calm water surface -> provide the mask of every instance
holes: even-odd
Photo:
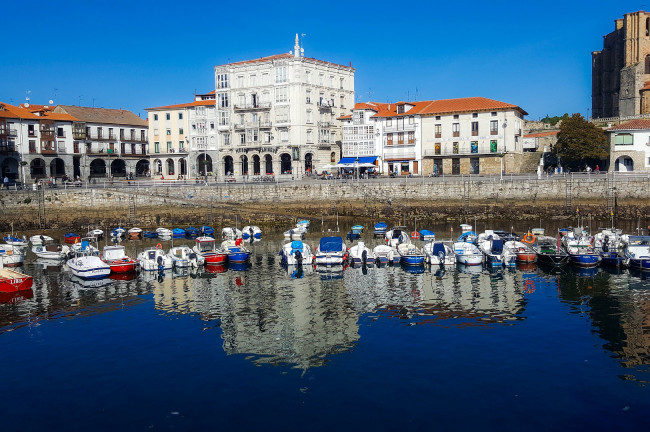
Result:
[[[255,256],[246,268],[215,267],[190,274],[167,273],[161,278],[143,273],[131,280],[106,280],[96,284],[75,282],[64,268],[48,266],[30,256],[22,271],[35,276],[33,298],[5,299],[0,308],[2,431],[60,430],[71,431],[135,430],[451,430],[551,430],[648,430],[650,426],[650,317],[650,275],[596,270],[524,268],[494,272],[474,268],[428,269],[418,273],[395,267],[318,272],[308,267],[301,275],[279,267],[280,234],[251,245]],[[132,254],[151,242],[125,242]],[[321,233],[314,233],[306,240],[315,246]]]

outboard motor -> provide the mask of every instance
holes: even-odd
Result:
[[[605,235],[603,240],[602,247],[603,252],[608,252],[609,250],[609,244],[608,246],[609,241],[609,237],[606,235]]]
[[[159,272],[162,273],[164,272],[164,261],[162,256],[158,256],[157,260],[158,268]]]
[[[362,265],[364,265],[365,267],[367,260],[367,251],[365,248],[362,253]]]
[[[298,265],[302,265],[303,260],[303,256],[301,251],[299,250],[298,249],[295,253],[295,258]]]
[[[193,252],[188,255],[189,259],[189,262],[190,266],[195,268],[198,266],[197,259],[197,254]]]
[[[443,251],[439,251],[438,254],[439,262],[440,264],[444,264],[445,262],[445,253]]]

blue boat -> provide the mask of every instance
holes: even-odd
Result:
[[[578,228],[579,229],[574,229],[574,234],[569,231],[565,233],[562,240],[569,255],[569,263],[582,267],[597,267],[601,261],[601,256],[597,253],[595,251],[590,241],[585,232]],[[564,230],[560,230],[561,234]]]
[[[231,240],[227,240],[222,243],[221,247],[227,254],[229,263],[247,263],[250,257],[251,252],[241,244],[241,238],[235,241]]]
[[[174,228],[172,231],[172,237],[175,238],[184,238],[185,236],[185,230],[180,228]]]
[[[144,231],[143,234],[144,237],[147,238],[158,238],[158,232],[154,231]]]
[[[462,242],[471,243],[475,243],[477,238],[476,232],[472,231],[467,231],[458,236],[457,243],[464,243]]]
[[[601,261],[601,265],[606,266],[619,268],[625,266],[627,260],[625,256],[620,254],[615,251],[604,251],[600,253]]]
[[[350,240],[354,240],[360,238],[363,232],[364,227],[361,225],[353,225],[351,229],[347,234],[347,238]]]
[[[434,241],[435,239],[435,233],[432,231],[424,229],[420,231],[420,239],[424,241]]]
[[[201,233],[205,236],[215,237],[214,236],[214,229],[210,226],[202,226],[200,229]]]
[[[126,230],[122,227],[117,227],[111,230],[111,236],[114,237],[121,237],[125,236],[126,232]]]
[[[397,246],[397,251],[401,259],[400,260],[403,265],[408,266],[423,266],[425,261],[425,254],[413,244],[402,243]]]
[[[384,222],[378,222],[378,223],[374,225],[374,236],[377,237],[382,237],[385,235],[387,228],[387,224]]]
[[[198,237],[200,232],[199,233],[199,229],[194,227],[188,226],[185,230],[185,234],[186,238],[192,239]]]

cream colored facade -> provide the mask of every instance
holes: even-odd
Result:
[[[187,136],[189,128],[188,115],[185,107],[159,107],[161,108],[147,108],[150,142],[151,173],[153,177],[170,179],[188,175],[188,149]]]
[[[269,174],[299,178],[321,165],[336,161],[340,157],[341,127],[335,120],[339,116],[350,113],[354,104],[354,68],[305,57],[296,36],[294,52],[223,65],[215,66],[216,99],[219,139],[219,158],[213,170],[218,177],[227,175],[246,176]]]

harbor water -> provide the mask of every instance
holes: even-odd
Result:
[[[335,430],[647,430],[650,426],[650,274],[624,270],[540,267],[536,265],[492,271],[478,267],[388,267],[282,269],[277,255],[283,243],[281,232],[264,234],[264,239],[249,246],[253,252],[250,265],[212,266],[195,270],[142,273],[124,278],[84,281],[75,278],[62,266],[36,259],[30,252],[22,271],[35,277],[32,293],[0,298],[0,394],[3,431],[63,430],[67,431],[238,430],[330,431]],[[124,241],[130,256],[157,240]],[[321,232],[309,234],[306,241],[316,247]],[[369,246],[382,240],[364,239]],[[191,239],[175,242],[192,245]]]

